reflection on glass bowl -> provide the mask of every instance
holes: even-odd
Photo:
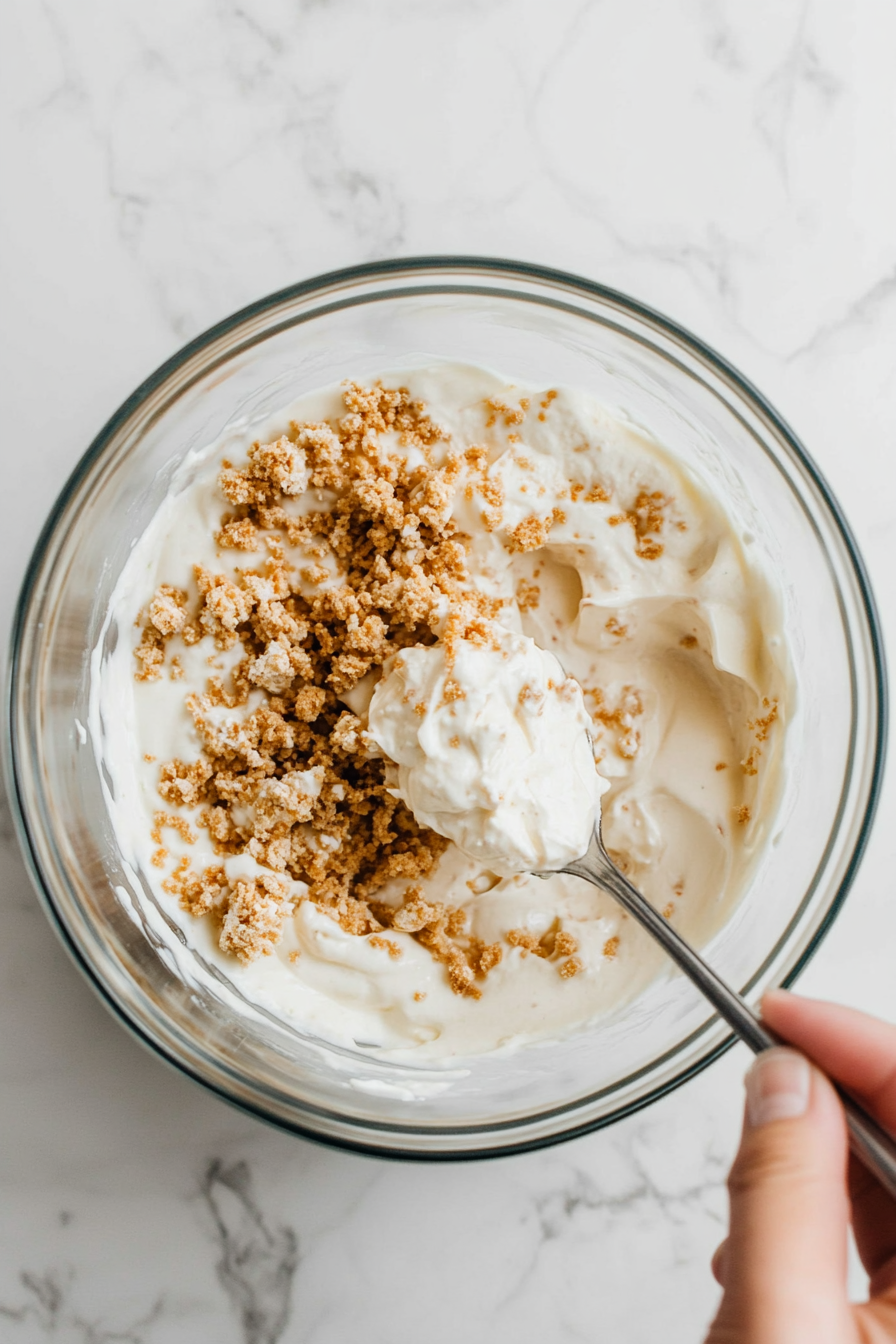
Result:
[[[865,844],[877,796],[885,739],[885,691],[879,630],[860,556],[831,494],[799,443],[759,394],[717,356],[665,319],[616,293],[571,276],[494,260],[437,258],[371,265],[326,276],[264,299],[191,343],[142,385],[115,415],[80,462],[45,527],[25,581],[16,620],[10,682],[10,778],[22,839],[37,887],[67,947],[103,997],[140,1038],[181,1069],[228,1099],[293,1131],[361,1150],[412,1157],[466,1157],[519,1151],[596,1128],[649,1103],[699,1070],[729,1044],[729,1036],[690,984],[670,972],[626,1008],[577,1036],[505,1056],[489,1055],[450,1070],[414,1068],[323,1043],[240,1001],[232,988],[211,973],[195,975],[195,954],[177,942],[143,882],[117,852],[96,759],[85,733],[91,655],[120,571],[187,449],[215,440],[235,421],[262,417],[317,386],[371,373],[423,353],[509,370],[523,382],[582,386],[644,426],[737,509],[764,558],[780,576],[799,694],[779,828],[741,904],[707,950],[710,960],[728,980],[750,995],[793,979],[823,937],[847,892]]]

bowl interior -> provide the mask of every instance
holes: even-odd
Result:
[[[133,543],[156,510],[183,455],[317,387],[433,355],[483,364],[535,385],[577,384],[645,427],[728,501],[756,556],[778,576],[798,691],[786,747],[787,779],[772,839],[740,906],[711,944],[710,960],[730,982],[752,994],[791,977],[816,945],[849,884],[873,811],[883,742],[881,654],[870,599],[855,550],[816,472],[781,423],[731,370],[665,321],[606,291],[569,278],[482,264],[387,266],[333,277],[269,299],[193,343],[136,392],[102,433],[69,482],[34,557],[20,606],[11,675],[12,785],[36,879],[80,964],[133,1029],[170,1060],[231,1099],[288,1127],[349,1145],[413,1155],[469,1155],[539,1144],[614,1119],[680,1082],[722,1048],[728,1036],[687,981],[670,973],[630,1006],[575,1037],[508,1056],[490,1056],[449,1071],[402,1066],[307,1038],[246,1004],[178,942],[142,876],[122,863],[108,819],[101,776],[86,729],[91,658],[113,589]],[[132,637],[112,626],[106,641]]]

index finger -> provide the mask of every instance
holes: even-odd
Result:
[[[896,1133],[896,1027],[854,1009],[798,996],[780,990],[767,993],[762,1000],[762,1017],[775,1033],[802,1051],[823,1070],[862,1100],[885,1128]]]
[[[763,997],[762,1017],[777,1035],[800,1049],[823,1070],[851,1091],[885,1127],[896,1134],[896,1027],[849,1008],[776,991]],[[871,1278],[872,1294],[888,1291],[896,1282],[896,1206],[878,1183],[854,1158],[850,1163],[850,1190],[853,1206],[853,1224],[858,1252]]]

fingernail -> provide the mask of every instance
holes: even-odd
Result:
[[[804,1114],[808,1105],[811,1078],[810,1067],[805,1058],[795,1051],[783,1048],[776,1048],[760,1053],[745,1077],[747,1113],[748,1123],[754,1128],[782,1119],[796,1118]]]

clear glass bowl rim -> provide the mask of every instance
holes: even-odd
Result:
[[[55,932],[80,971],[114,1017],[157,1058],[243,1112],[311,1141],[376,1157],[430,1162],[503,1157],[543,1148],[601,1129],[647,1106],[684,1084],[718,1059],[737,1041],[729,1034],[697,1060],[613,1112],[555,1132],[480,1150],[418,1152],[398,1145],[388,1148],[322,1132],[296,1121],[286,1121],[232,1094],[165,1050],[138,1022],[98,976],[62,918],[40,863],[19,784],[16,695],[21,669],[22,643],[44,562],[69,497],[99,460],[120,428],[151,395],[198,353],[244,325],[281,305],[351,284],[393,280],[405,274],[417,279],[460,272],[538,282],[605,302],[641,320],[690,349],[770,423],[815,486],[845,547],[867,626],[874,682],[875,737],[864,810],[844,876],[812,938],[782,982],[786,986],[793,983],[818,949],[840,911],[852,885],[868,843],[882,788],[888,736],[889,696],[881,623],[865,564],[848,522],[827,481],[793,430],[755,386],[730,363],[696,335],[649,306],[611,287],[561,270],[504,258],[447,254],[387,259],[326,272],[273,292],[240,309],[186,343],[137,386],[102,427],[65,482],[40,533],[26,569],[13,618],[7,669],[4,768],[15,828],[32,883]],[[533,302],[531,293],[521,292],[520,297]]]

